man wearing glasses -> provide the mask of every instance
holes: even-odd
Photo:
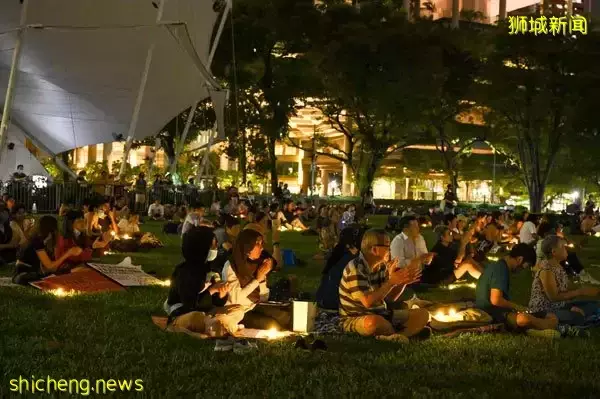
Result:
[[[395,301],[400,297],[403,287],[419,281],[421,274],[420,260],[411,261],[405,268],[398,268],[398,259],[390,260],[390,238],[384,230],[378,229],[371,229],[364,234],[361,244],[361,251],[358,257],[349,262],[344,270],[339,290],[340,300],[340,313],[344,331],[357,333],[363,336],[375,336],[380,339],[391,340],[404,343],[408,343],[408,338],[422,332],[429,320],[429,313],[426,309],[406,310],[391,310],[387,308],[386,301]]]

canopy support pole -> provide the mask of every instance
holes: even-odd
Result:
[[[143,72],[142,75],[139,89],[134,108],[128,131],[127,140],[124,149],[120,171],[118,176],[120,180],[125,172],[130,151],[132,146],[142,104],[145,90],[155,48],[155,44],[153,43],[148,50]],[[160,0],[158,7],[156,22],[157,24],[161,21],[164,9],[165,0]]]
[[[186,121],[186,124],[183,131],[175,152],[175,162],[170,167],[170,174],[173,175],[176,170],[179,157],[185,146],[185,142],[192,124],[194,116],[199,104],[198,100],[191,105],[190,112]],[[228,0],[225,6],[218,30],[211,48],[208,59],[208,70],[210,71],[213,60],[223,31],[228,14],[231,9],[231,0]],[[207,149],[208,153],[210,150],[210,145]]]
[[[14,94],[18,71],[18,67],[21,55],[23,41],[26,28],[25,26],[27,15],[29,0],[24,0],[22,4],[19,28],[17,32],[17,41],[13,53],[7,89],[6,92],[2,117],[0,125],[0,162],[5,145],[8,129],[10,122],[10,115],[14,98]]]
[[[210,136],[209,137],[208,143],[206,147],[206,151],[201,163],[200,167],[199,167],[196,181],[199,185],[201,179],[205,174],[205,170],[207,167],[210,154],[210,150],[214,142],[214,137],[217,133],[217,127],[215,122],[214,128],[209,131]]]

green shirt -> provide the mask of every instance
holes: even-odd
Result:
[[[476,306],[481,309],[492,308],[493,306],[490,301],[490,294],[492,289],[497,289],[502,291],[504,299],[509,300],[509,294],[510,278],[508,265],[506,263],[504,259],[488,265],[480,277],[477,283],[476,294]]]

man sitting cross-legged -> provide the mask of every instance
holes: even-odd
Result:
[[[405,268],[398,268],[398,259],[390,260],[390,239],[383,229],[371,229],[365,233],[361,242],[361,250],[358,257],[349,262],[344,270],[339,290],[340,300],[340,314],[342,318],[342,326],[345,332],[354,332],[364,336],[380,336],[400,342],[408,342],[408,338],[417,334],[426,326],[429,320],[429,313],[426,309],[406,310],[388,310],[385,300],[394,288],[411,284],[417,282],[421,275],[419,260],[409,263]],[[391,300],[397,300],[401,294],[397,294]]]
[[[522,243],[513,247],[510,253],[502,259],[487,266],[478,281],[476,291],[476,306],[492,316],[494,323],[505,323],[509,329],[527,329],[528,335],[540,336],[551,338],[558,338],[561,334],[556,330],[559,321],[554,314],[545,312],[527,313],[527,308],[510,301],[509,297],[510,277],[510,271],[515,272],[522,268],[535,264],[536,258],[535,252],[531,246]]]

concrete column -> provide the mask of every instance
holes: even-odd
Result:
[[[459,27],[460,9],[459,4],[460,6],[460,0],[452,0],[452,28],[457,28]]]
[[[322,183],[321,192],[321,196],[327,197],[329,194],[328,195],[329,175],[329,171],[325,169],[321,169],[321,185]]]
[[[220,170],[226,171],[228,170],[229,162],[228,157],[224,154],[222,154],[219,160],[219,166]]]
[[[410,179],[411,178],[407,177],[405,179],[405,184],[404,199],[408,199],[409,197],[409,183]]]
[[[343,196],[348,196],[352,195],[352,191],[350,179],[351,171],[347,164],[343,163],[342,168],[342,184],[341,190]],[[348,154],[350,151],[350,140],[344,135],[344,151]]]
[[[505,20],[507,15],[507,0],[500,0],[499,5],[499,21]]]

